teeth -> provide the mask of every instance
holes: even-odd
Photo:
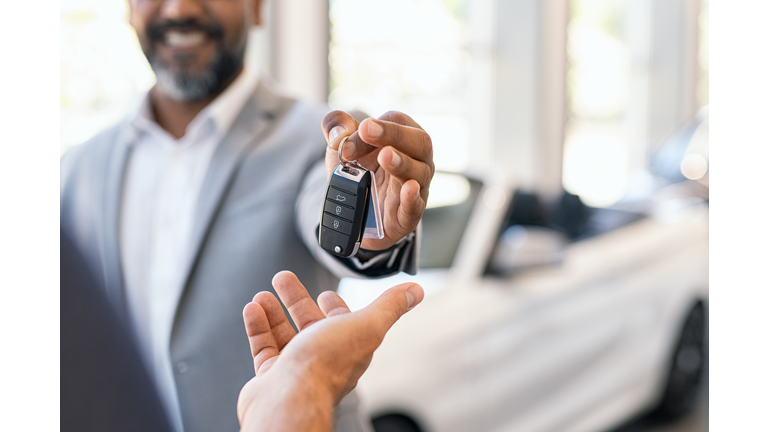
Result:
[[[206,35],[201,31],[188,32],[168,31],[165,35],[165,44],[172,47],[177,47],[184,48],[202,45],[206,39]]]

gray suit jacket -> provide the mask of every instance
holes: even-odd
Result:
[[[176,309],[170,345],[170,351],[186,432],[237,430],[236,401],[241,386],[253,376],[252,360],[242,320],[242,309],[258,291],[271,290],[271,277],[280,270],[291,270],[304,282],[312,295],[336,288],[341,276],[365,277],[347,263],[326,253],[319,247],[316,236],[325,189],[324,140],[319,126],[326,109],[279,95],[261,79],[254,93],[215,152],[203,184],[197,207],[185,286]],[[120,208],[123,174],[134,138],[127,121],[104,131],[86,143],[69,150],[61,161],[61,220],[95,271],[103,277],[109,299],[124,316],[126,305],[118,242]],[[400,271],[416,272],[417,246],[409,245],[401,251],[399,261],[389,273]],[[355,411],[341,406],[339,412]]]

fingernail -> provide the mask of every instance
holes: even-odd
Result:
[[[371,120],[368,121],[367,129],[368,135],[375,138],[381,136],[383,132],[383,127],[376,122]]]
[[[401,157],[396,151],[392,150],[392,156],[390,162],[393,168],[394,167],[399,167],[402,161]]]
[[[342,133],[346,131],[345,127],[338,125],[340,126],[334,126],[329,133],[329,138],[331,143],[335,141]]]
[[[418,284],[412,284],[406,291],[407,302],[407,306],[408,310],[412,309],[414,307],[423,299],[424,295],[423,289]]]

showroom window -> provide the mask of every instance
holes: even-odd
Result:
[[[249,66],[272,77],[299,97],[328,102],[333,108],[362,110],[376,117],[390,108],[408,113],[432,135],[438,169],[486,174],[494,169],[509,176],[508,182],[553,198],[564,188],[581,195],[588,204],[606,206],[647,183],[648,151],[708,102],[708,1],[700,0],[674,2],[629,0],[564,0],[559,2],[480,0],[395,0],[384,2],[369,0],[334,0],[312,3],[312,10],[300,0],[265,1],[264,26],[252,33],[248,53]],[[154,83],[154,77],[127,22],[128,7],[124,0],[61,0],[61,149],[80,143],[123,116]]]
[[[698,53],[699,79],[697,83],[697,100],[699,108],[703,108],[709,104],[709,0],[702,0],[698,21],[699,25],[699,48]]]
[[[436,167],[443,170],[460,171],[467,168],[470,136],[467,95],[467,77],[471,63],[467,45],[466,5],[464,0],[394,0],[385,2],[369,0],[331,0],[330,5],[331,35],[329,53],[330,81],[328,101],[331,107],[346,110],[357,109],[376,117],[389,110],[397,110],[409,114],[432,135]]]
[[[629,168],[629,151],[632,129],[628,123],[633,77],[639,84],[645,80],[645,68],[633,75],[633,59],[628,43],[631,21],[641,17],[628,17],[628,1],[606,0],[571,0],[570,5],[570,18],[567,29],[567,118],[564,147],[563,184],[566,190],[581,197],[586,204],[593,206],[608,206],[619,200],[626,191]]]
[[[82,0],[60,0],[60,140],[61,152],[88,139],[107,126],[118,121],[137,100],[140,95],[154,84],[155,78],[140,48],[134,31],[127,23],[128,7],[126,1]]]
[[[570,0],[567,45],[567,117],[563,147],[563,185],[566,190],[581,197],[586,204],[598,207],[607,207],[621,200],[629,200],[647,194],[654,182],[648,170],[650,154],[672,134],[694,118],[698,109],[707,104],[708,84],[707,59],[708,3],[696,1]]]

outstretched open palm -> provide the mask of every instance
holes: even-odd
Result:
[[[242,426],[256,422],[263,426],[274,423],[289,427],[289,422],[302,420],[289,414],[287,419],[280,415],[278,408],[288,405],[298,412],[307,405],[317,411],[328,412],[355,387],[359,378],[369,365],[375,350],[381,343],[386,333],[401,316],[423,300],[424,294],[420,286],[413,283],[405,283],[389,289],[367,307],[352,313],[336,292],[328,291],[321,294],[316,305],[294,273],[283,271],[273,278],[273,285],[299,331],[294,330],[277,298],[269,292],[259,292],[244,309],[243,316],[254,363],[255,377],[243,387],[238,402],[238,415]]]

